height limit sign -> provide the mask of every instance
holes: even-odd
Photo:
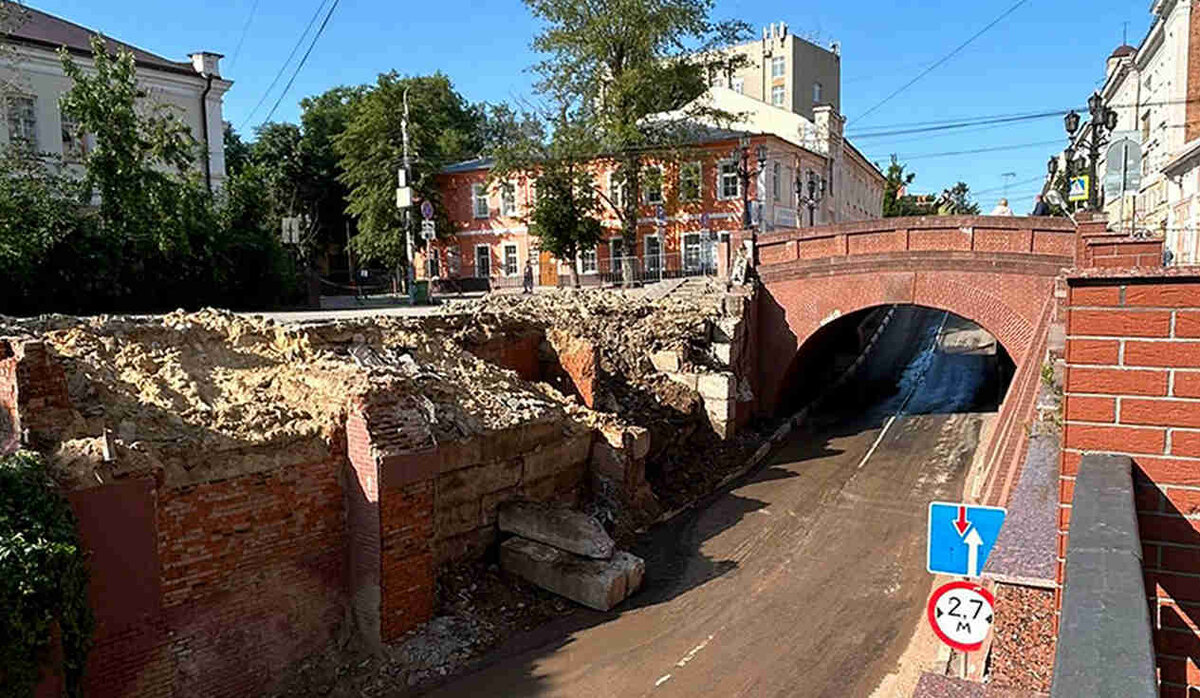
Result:
[[[939,587],[930,598],[927,609],[928,619],[936,635],[948,645],[963,652],[972,652],[980,649],[992,626],[994,615],[994,596],[986,589],[969,581],[954,581]]]

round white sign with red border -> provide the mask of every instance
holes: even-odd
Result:
[[[978,650],[990,631],[994,615],[994,597],[991,592],[979,585],[968,581],[954,581],[946,584],[935,590],[929,600],[927,610],[928,619],[935,633],[943,642],[960,651],[969,652]]]

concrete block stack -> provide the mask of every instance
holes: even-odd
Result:
[[[641,585],[644,574],[644,561],[628,552],[616,550],[614,541],[597,521],[583,513],[551,505],[529,502],[506,502],[498,508],[498,524],[501,531],[513,535],[500,546],[500,568],[547,590],[599,611],[608,611],[635,592]]]

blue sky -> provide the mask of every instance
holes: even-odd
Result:
[[[1104,59],[1119,44],[1126,21],[1130,43],[1137,45],[1150,25],[1149,0],[1135,3],[1112,0],[1030,0],[952,59],[863,120],[855,118],[1014,5],[1017,0],[952,0],[783,3],[754,0],[717,0],[713,17],[741,19],[758,28],[783,20],[794,33],[842,43],[843,112],[851,119],[846,131],[862,152],[883,166],[893,151],[917,173],[914,190],[937,192],[961,179],[971,185],[986,212],[1004,192],[1005,173],[1011,172],[1009,198],[1018,214],[1029,211],[1050,153],[1061,148],[1064,132],[1059,117],[970,131],[868,138],[865,133],[922,122],[1037,112],[1082,105],[1103,78]],[[469,101],[519,101],[531,97],[528,66],[537,59],[528,47],[537,27],[520,0],[472,0],[466,3],[343,0],[272,120],[296,120],[299,99],[336,85],[372,82],[378,73],[393,69],[404,74],[447,73]],[[43,0],[34,6],[160,54],[183,60],[188,52],[201,49],[224,53],[223,74],[235,82],[225,101],[225,117],[244,133],[253,131],[278,95],[272,92],[252,120],[246,120],[318,7],[319,0],[209,0],[201,5],[156,1]],[[1049,142],[1057,143],[962,155],[938,154]],[[240,50],[234,53],[253,6],[254,12]],[[276,91],[292,74],[290,65]]]

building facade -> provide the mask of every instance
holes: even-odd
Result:
[[[13,49],[0,66],[0,77],[8,87],[2,108],[4,128],[0,130],[0,144],[7,145],[19,141],[35,152],[61,156],[67,164],[81,162],[89,147],[89,137],[79,131],[59,109],[59,97],[70,89],[71,81],[63,72],[57,51],[64,46],[83,67],[91,64],[90,40],[97,32],[29,7],[15,9],[11,28],[3,35],[3,41]],[[139,81],[151,102],[169,107],[190,129],[201,150],[197,166],[211,187],[219,188],[225,177],[223,134],[223,96],[233,83],[220,76],[220,54],[201,52],[191,54],[188,61],[174,61],[117,41],[105,39],[111,52],[120,49],[132,51]]]
[[[618,261],[631,257],[641,279],[653,280],[666,277],[712,273],[716,270],[715,249],[721,233],[743,228],[743,183],[734,152],[748,138],[749,164],[753,171],[746,193],[755,226],[764,231],[831,223],[838,219],[838,201],[864,212],[859,218],[877,217],[882,198],[883,178],[871,179],[869,166],[837,181],[825,180],[825,191],[818,202],[809,202],[805,188],[797,192],[797,178],[803,185],[810,177],[825,178],[830,169],[830,158],[771,133],[716,132],[686,150],[684,155],[657,163],[650,157],[647,170],[659,169],[661,177],[650,177],[642,194],[635,246],[626,250],[621,223],[610,202],[621,203],[622,194],[612,178],[616,163],[598,160],[592,167],[597,190],[605,195],[601,220],[606,231],[600,244],[573,261],[584,285],[613,281],[623,267]],[[571,264],[539,250],[536,236],[530,234],[526,219],[534,201],[535,177],[525,173],[500,182],[491,177],[491,160],[477,159],[446,168],[439,177],[441,196],[454,231],[429,245],[419,258],[424,275],[448,279],[470,280],[469,285],[486,288],[521,285],[527,261],[532,267],[536,284],[550,286],[568,284]],[[766,147],[766,159],[760,169],[755,155],[760,145]]]
[[[1156,0],[1152,6],[1152,25],[1139,46],[1121,45],[1106,61],[1106,78],[1100,93],[1108,107],[1118,114],[1112,139],[1130,138],[1141,146],[1140,181],[1136,191],[1108,193],[1102,203],[1111,229],[1161,234],[1176,263],[1200,263],[1196,229],[1200,224],[1200,83],[1200,18],[1188,0]],[[1102,186],[1111,165],[1102,153],[1097,165],[1097,176]],[[1090,136],[1090,123],[1079,131],[1077,153]]]
[[[840,51],[836,42],[827,49],[789,33],[787,24],[782,22],[763,28],[761,38],[729,48],[728,53],[740,57],[743,65],[724,75],[718,74],[710,76],[712,86],[728,88],[758,101],[802,115],[811,120],[818,105],[829,105],[840,114]]]

